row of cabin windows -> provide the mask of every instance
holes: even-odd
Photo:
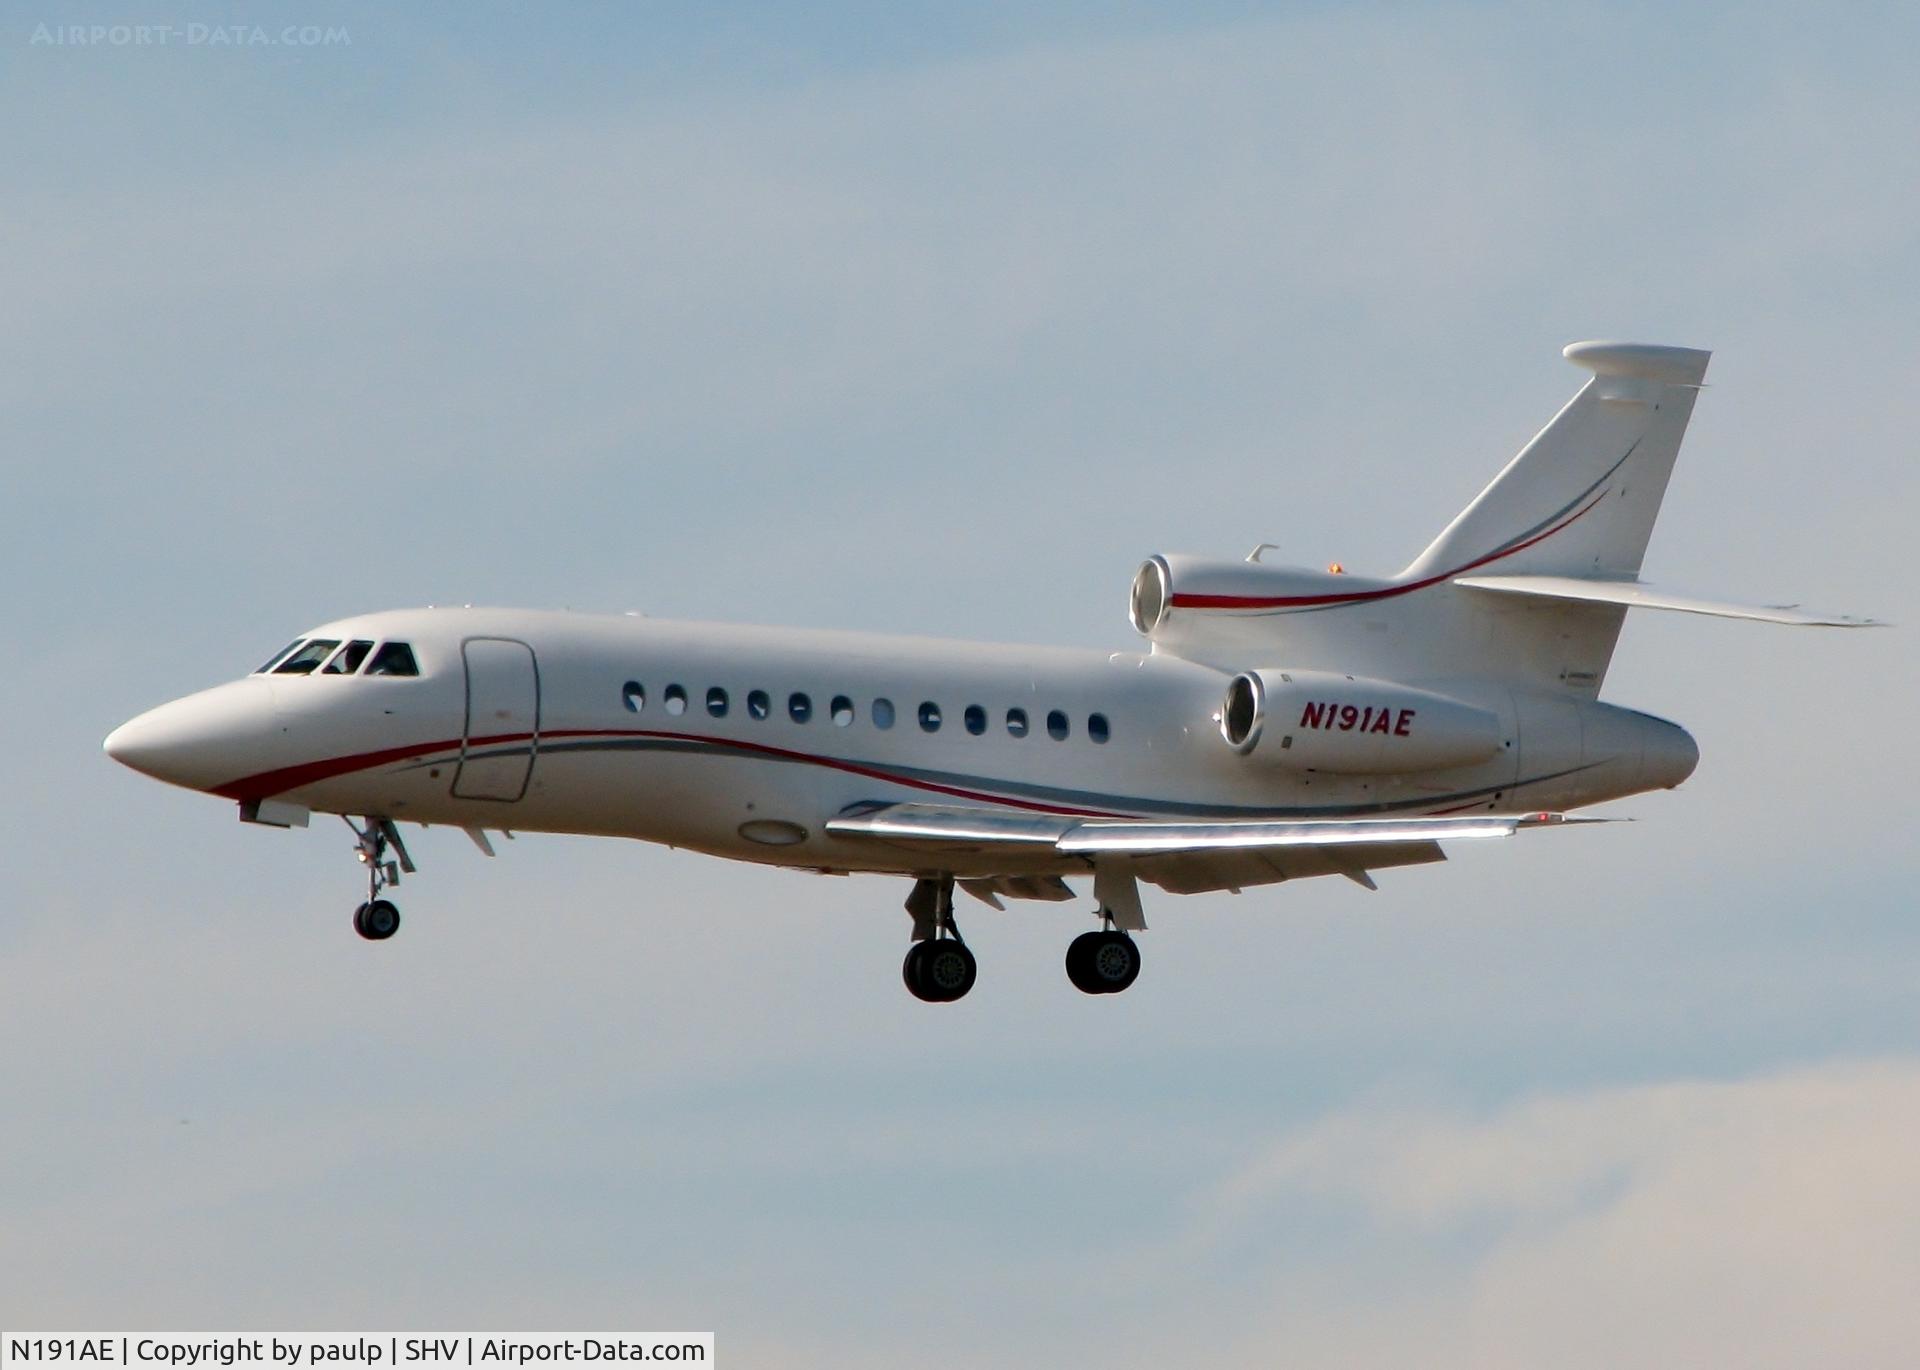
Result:
[[[409,643],[391,641],[381,644],[376,652],[374,642],[370,640],[300,639],[288,645],[253,673],[257,674],[332,675],[351,675],[416,677],[420,674]]]
[[[850,697],[836,694],[827,705],[827,716],[836,727],[850,727],[856,720],[856,705]],[[794,723],[808,724],[815,714],[811,695],[795,691],[786,698],[786,713]],[[678,717],[687,711],[690,701],[687,689],[675,682],[663,690],[660,704],[668,715]],[[897,712],[890,698],[873,698],[867,714],[872,724],[881,731],[893,728]],[[770,718],[774,702],[766,690],[754,689],[745,696],[746,714],[755,721]],[[705,692],[705,709],[712,718],[725,718],[732,708],[728,690],[714,685]],[[963,710],[962,721],[967,732],[976,736],[986,733],[990,724],[987,708],[972,703]],[[926,700],[917,707],[919,728],[930,734],[939,731],[944,720],[941,705]],[[1009,734],[1019,739],[1027,736],[1031,729],[1029,715],[1024,708],[1012,707],[1005,710],[1004,725]],[[1055,708],[1045,714],[1046,733],[1055,740],[1067,740],[1072,732],[1067,713]],[[647,704],[647,691],[639,681],[627,681],[622,690],[623,702],[630,712],[640,712]],[[1097,744],[1106,744],[1112,735],[1106,715],[1096,712],[1087,716],[1086,735]]]

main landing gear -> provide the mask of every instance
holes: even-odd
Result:
[[[354,931],[368,941],[382,941],[392,937],[400,928],[400,912],[392,902],[380,897],[382,890],[399,884],[402,872],[412,874],[416,870],[395,825],[389,819],[368,817],[364,828],[355,825],[351,818],[342,817],[356,837],[356,857],[368,870],[368,899],[357,907],[353,916]]]
[[[1069,980],[1079,991],[1092,995],[1120,993],[1132,985],[1142,968],[1139,948],[1128,932],[1147,927],[1136,878],[1131,870],[1117,863],[1096,864],[1094,892],[1101,929],[1082,934],[1069,945],[1064,962]]]
[[[973,986],[977,973],[977,959],[962,939],[953,917],[954,876],[918,878],[905,904],[914,921],[913,941],[901,968],[906,989],[923,1002],[952,1002],[964,996]],[[1095,888],[1102,927],[1073,939],[1064,958],[1069,981],[1089,996],[1119,993],[1135,983],[1141,968],[1140,950],[1127,929],[1145,928],[1137,892],[1131,878],[1102,874]]]
[[[914,921],[914,941],[903,962],[903,980],[909,991],[924,1002],[944,1003],[959,1000],[973,987],[977,974],[977,960],[962,939],[953,916],[953,876],[918,879],[905,904]]]
[[[1070,982],[1084,993],[1092,995],[1119,993],[1132,985],[1140,972],[1141,960],[1137,944],[1127,933],[1114,929],[1110,924],[1100,930],[1083,933],[1071,942],[1065,956],[1065,967]]]

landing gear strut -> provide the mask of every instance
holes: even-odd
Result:
[[[905,903],[914,920],[914,941],[903,962],[902,977],[909,991],[924,1002],[944,1003],[961,999],[973,986],[977,973],[977,960],[962,939],[953,916],[953,876],[920,878]]]
[[[400,928],[400,912],[392,902],[380,897],[381,890],[399,884],[402,872],[412,874],[416,870],[395,825],[389,819],[368,817],[364,828],[355,825],[351,818],[342,817],[356,837],[356,857],[368,870],[368,900],[357,907],[353,916],[353,929],[365,940],[379,941],[391,938]]]

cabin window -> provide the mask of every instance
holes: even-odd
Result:
[[[1089,716],[1087,723],[1087,732],[1090,739],[1096,744],[1104,744],[1109,741],[1111,734],[1109,722],[1103,713],[1094,713]]]
[[[876,728],[883,730],[891,729],[895,720],[895,709],[891,700],[883,697],[873,700],[870,711],[870,718]]]
[[[919,724],[923,731],[930,733],[937,732],[941,725],[942,719],[940,707],[932,701],[925,701],[919,707],[918,714]]]
[[[646,694],[644,686],[636,681],[627,681],[623,687],[622,694],[624,705],[628,711],[638,713],[645,707]]]
[[[803,692],[795,692],[789,695],[788,712],[792,721],[803,724],[810,721],[812,714],[812,703],[809,695]]]
[[[301,646],[303,639],[296,639],[271,657],[253,673],[260,674],[269,672],[277,664]]]
[[[672,683],[664,690],[664,705],[668,715],[677,716],[684,714],[688,701],[687,692],[679,683]]]
[[[363,674],[371,676],[417,677],[419,672],[415,658],[409,644],[402,642],[388,642],[381,646],[374,654]]]
[[[988,719],[985,709],[978,704],[968,705],[964,712],[964,724],[968,732],[975,736],[981,735],[986,731]]]
[[[770,697],[765,690],[756,689],[750,692],[747,698],[747,712],[753,720],[764,720],[770,715]]]
[[[709,715],[715,718],[722,718],[726,716],[729,706],[729,696],[725,689],[717,686],[708,688],[706,699],[706,707]]]
[[[351,675],[357,670],[374,645],[370,640],[354,640],[349,642],[320,669],[322,675]]]
[[[1064,712],[1059,710],[1051,710],[1047,716],[1047,729],[1049,736],[1056,740],[1064,741],[1068,738],[1070,730],[1068,718]]]
[[[1016,738],[1022,738],[1028,735],[1030,728],[1027,712],[1021,708],[1016,707],[1008,709],[1006,716],[1006,726],[1009,733]]]
[[[274,674],[311,674],[340,644],[340,640],[316,639],[310,641],[275,668]]]
[[[830,706],[830,716],[835,727],[849,727],[855,720],[855,712],[853,702],[847,696],[837,696],[832,699]]]

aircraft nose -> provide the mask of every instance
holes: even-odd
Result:
[[[154,778],[193,789],[209,789],[255,768],[252,754],[273,725],[272,699],[265,682],[250,679],[236,682],[175,700],[139,715],[109,733],[102,746],[111,759]]]
[[[1643,776],[1649,787],[1672,788],[1684,782],[1693,772],[1699,760],[1699,752],[1695,740],[1681,727],[1661,720],[1656,728],[1644,739],[1642,757]]]

